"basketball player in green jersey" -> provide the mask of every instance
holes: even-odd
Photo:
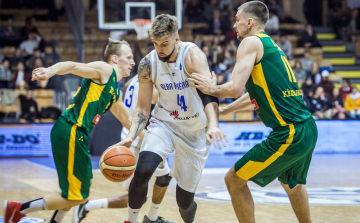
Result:
[[[103,113],[110,109],[114,116],[119,119],[126,128],[130,128],[131,122],[126,106],[122,102],[117,84],[123,77],[129,76],[132,69],[135,64],[131,48],[126,41],[120,41],[110,40],[105,50],[104,55],[105,62],[98,61],[86,64],[71,62],[60,62],[48,68],[37,68],[32,73],[32,80],[45,81],[57,74],[60,75],[71,73],[84,78],[80,87],[72,99],[71,103],[66,110],[59,118],[54,125],[51,132],[51,140],[54,159],[58,175],[61,193],[51,194],[38,199],[22,203],[5,201],[5,223],[17,222],[28,213],[43,210],[56,210],[52,216],[51,223],[59,223],[63,218],[71,207],[84,203],[88,199],[92,176],[92,169],[88,145],[88,135],[96,124]],[[144,137],[144,132],[139,136]]]
[[[243,92],[246,85],[247,92],[229,109],[253,104],[255,110],[265,125],[273,129],[266,140],[256,145],[242,157],[226,175],[225,180],[239,222],[255,222],[254,207],[254,202],[247,184],[249,180],[263,187],[270,183],[277,177],[289,196],[291,204],[299,222],[311,222],[307,192],[304,186],[313,151],[317,140],[317,127],[308,109],[304,104],[295,77],[284,53],[264,31],[264,27],[268,19],[268,10],[265,4],[259,1],[251,1],[241,5],[238,9],[234,26],[241,41],[237,54],[237,60],[232,74],[231,81],[222,85],[216,86],[214,80],[195,73],[190,79],[195,87],[207,94],[222,98],[238,98]]]

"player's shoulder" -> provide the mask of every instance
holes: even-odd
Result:
[[[186,54],[185,59],[185,63],[196,63],[196,61],[201,60],[207,57],[205,55],[204,53],[198,46],[194,46],[193,48],[192,46]]]
[[[261,50],[263,49],[263,45],[262,42],[259,37],[255,36],[249,36],[245,38],[241,41],[241,42],[239,46],[238,52],[239,52],[241,48],[241,51],[246,50],[252,51],[253,50]]]

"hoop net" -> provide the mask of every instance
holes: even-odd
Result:
[[[137,39],[140,40],[147,39],[148,37],[148,31],[151,27],[152,21],[149,19],[136,19],[132,20],[132,22],[134,24],[134,28],[137,34]]]

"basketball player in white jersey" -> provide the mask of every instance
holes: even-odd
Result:
[[[142,223],[174,223],[164,219],[158,215],[160,205],[165,194],[171,178],[169,175],[170,169],[166,160],[164,165],[157,168],[154,173],[156,179],[153,190],[152,202],[151,203],[148,214],[144,216]],[[91,200],[74,208],[73,223],[80,223],[85,218],[87,213],[90,211],[103,208],[126,208],[128,203],[128,194],[117,196],[117,197]],[[127,108],[125,114],[133,115],[137,103],[139,86],[138,75],[136,75],[125,84],[125,94],[122,108]],[[132,142],[130,149],[134,154],[138,160],[142,138],[138,137]],[[154,107],[158,99],[158,93],[156,89],[154,89],[152,99],[152,108]],[[124,140],[130,131],[124,126],[121,133],[121,139]],[[122,187],[128,191],[129,185],[133,177],[133,174],[132,177],[123,182]]]
[[[205,54],[193,43],[181,42],[178,33],[178,22],[174,16],[161,14],[154,19],[150,32],[150,36],[156,48],[141,60],[138,71],[139,85],[139,94],[137,106],[134,113],[130,130],[126,139],[119,143],[119,145],[130,145],[146,125],[150,115],[151,99],[154,84],[159,93],[159,99],[153,111],[147,133],[143,140],[136,170],[133,179],[130,184],[129,191],[128,218],[124,223],[137,223],[139,212],[146,198],[148,182],[158,165],[164,162],[171,153],[175,152],[170,175],[177,180],[176,198],[181,216],[185,223],[193,223],[197,206],[194,200],[194,196],[208,155],[212,137],[214,144],[220,145],[221,139],[225,145],[225,135],[218,127],[218,102],[217,98],[205,95],[190,86],[186,79],[192,72],[201,73],[210,78],[211,74]]]

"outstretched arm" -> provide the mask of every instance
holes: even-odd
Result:
[[[197,91],[204,105],[204,111],[207,117],[208,121],[208,131],[206,136],[209,143],[211,143],[212,138],[215,146],[221,148],[220,142],[221,140],[226,147],[226,137],[225,133],[218,128],[218,99],[212,96],[203,93],[199,91]],[[192,47],[194,48],[190,49],[186,56],[185,62],[185,66],[186,70],[190,73],[198,73],[206,77],[210,78],[211,74],[208,66],[207,59],[204,53],[197,47]]]
[[[219,108],[219,112],[221,115],[225,115],[231,112],[234,112],[239,110],[244,107],[245,107],[252,103],[251,102],[250,98],[249,93],[247,93],[242,96],[238,98],[238,99],[231,103],[226,106],[222,107]]]
[[[140,62],[138,70],[139,88],[138,100],[136,108],[133,115],[132,120],[131,126],[127,138],[119,143],[126,146],[130,146],[132,141],[142,132],[145,127],[150,115],[151,104],[153,92],[153,83],[151,79],[151,66],[150,61],[148,57],[144,57]]]
[[[106,82],[112,73],[112,66],[104,62],[99,61],[86,64],[68,61],[66,62],[61,62],[57,63],[50,67],[46,68],[42,67],[34,69],[32,73],[32,80],[44,81],[48,79],[56,74],[62,75],[71,73],[78,76],[85,78],[91,79],[100,83]]]
[[[210,79],[198,73],[194,73],[188,80],[195,83],[192,86],[202,91],[203,93],[211,95],[222,98],[238,98],[243,92],[245,88],[245,84],[249,78],[255,63],[257,59],[259,52],[263,52],[263,46],[260,39],[257,37],[251,36],[242,40],[238,49],[237,54],[237,58],[235,66],[230,81],[224,84],[215,86]]]

